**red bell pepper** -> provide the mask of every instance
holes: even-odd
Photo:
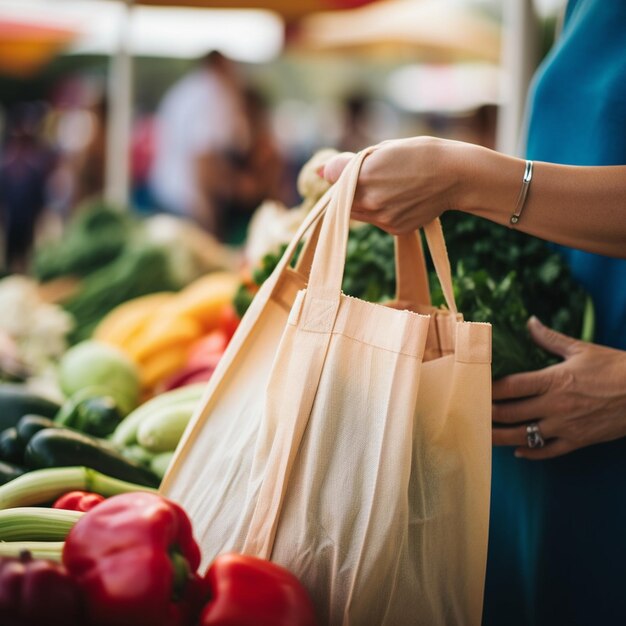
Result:
[[[78,587],[61,564],[43,559],[33,559],[29,552],[25,551],[19,558],[7,557],[0,557],[0,625],[5,626],[41,626],[45,624],[57,624],[65,626],[85,626],[82,603]]]
[[[63,552],[63,562],[69,572],[77,581],[85,598],[87,614],[92,626],[179,626],[193,623],[206,599],[206,583],[196,573],[200,560],[200,551],[192,535],[191,524],[183,509],[171,501],[152,493],[134,492],[112,497],[85,514],[73,527],[67,537]]]
[[[234,306],[231,304],[224,307],[218,322],[218,326],[226,335],[228,342],[231,339],[238,327],[241,320],[236,311]]]
[[[200,620],[200,626],[315,626],[315,621],[313,605],[305,589],[294,575],[284,568],[265,560],[238,554],[226,554],[216,558],[205,575],[210,586],[212,599],[203,609]]]
[[[215,366],[199,365],[197,366],[186,366],[175,374],[164,383],[162,390],[163,392],[168,391],[191,384],[202,382],[208,382],[212,376],[215,370]]]
[[[83,512],[87,512],[105,500],[103,496],[99,494],[83,491],[72,491],[61,496],[56,500],[52,506],[52,508],[59,509],[63,509]]]
[[[229,343],[229,338],[224,331],[218,329],[212,331],[198,340],[190,347],[186,364],[188,367],[201,366],[209,366],[216,367]]]

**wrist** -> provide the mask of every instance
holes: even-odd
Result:
[[[481,146],[457,142],[453,163],[453,169],[456,182],[452,208],[502,224],[507,224],[511,214],[515,207],[522,181],[525,165],[524,160],[499,153]]]

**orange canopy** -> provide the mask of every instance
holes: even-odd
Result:
[[[288,21],[296,19],[315,12],[348,9],[358,7],[370,3],[375,0],[183,0],[179,1],[171,0],[135,0],[136,4],[159,6],[167,6],[236,9],[264,9],[277,12]]]
[[[23,77],[31,75],[41,68],[78,35],[77,31],[41,24],[5,19],[0,19],[0,73]]]

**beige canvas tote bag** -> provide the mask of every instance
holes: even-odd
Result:
[[[393,307],[371,304],[340,293],[351,207],[360,167],[370,150],[355,155],[336,184],[313,209],[274,272],[260,290],[208,386],[203,402],[187,429],[160,492],[185,506],[203,552],[203,567],[221,552],[237,551],[269,559],[294,571],[312,595],[320,624],[353,626],[418,624],[479,626],[481,617],[487,542],[490,472],[491,428],[490,325],[464,322],[456,312],[447,255],[438,220],[425,228],[428,245],[447,299],[448,310],[431,308],[419,235],[400,236],[397,243],[398,301]],[[295,269],[288,267],[296,247],[307,231],[313,231]]]

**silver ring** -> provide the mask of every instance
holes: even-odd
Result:
[[[539,426],[537,422],[530,423],[526,427],[526,435],[528,448],[541,448],[545,446],[545,441],[539,430]]]

